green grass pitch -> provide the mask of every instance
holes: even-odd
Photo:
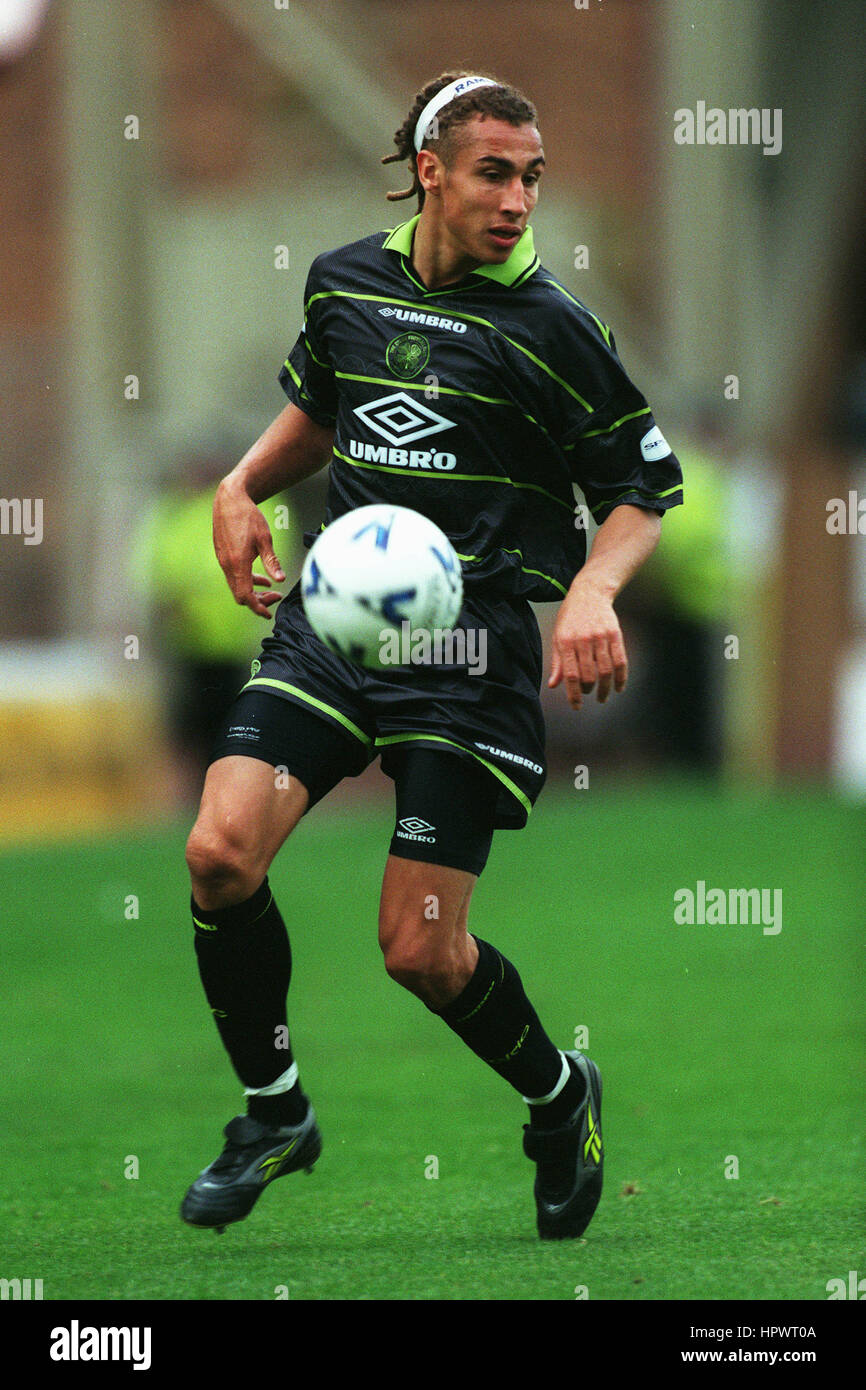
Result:
[[[189,1180],[219,1152],[222,1127],[243,1105],[200,990],[192,945],[182,826],[57,847],[9,850],[2,854],[4,1099],[0,1193],[3,1278],[42,1278],[45,1299],[307,1300],[827,1300],[827,1281],[866,1269],[863,1239],[863,812],[813,791],[767,798],[659,783],[642,787],[543,796],[525,832],[500,834],[474,900],[471,927],[512,957],[550,1034],[565,1048],[583,1027],[605,1080],[606,1195],[583,1241],[543,1244],[535,1236],[531,1166],[521,1153],[522,1103],[419,1003],[386,978],[376,942],[378,888],[392,822],[384,804],[361,816],[319,808],[300,828],[270,873],[293,941],[292,1037],[302,1076],[318,1110],[326,1144],[318,1168],[274,1183],[248,1219],[219,1236],[183,1226],[177,1210]],[[782,889],[783,930],[767,935],[760,925],[675,925],[674,893],[701,880],[709,886]]]

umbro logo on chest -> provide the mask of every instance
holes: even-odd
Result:
[[[469,324],[458,320],[435,314],[426,313],[422,311],[386,305],[378,309],[378,313],[384,318],[400,323],[415,324],[431,328],[440,328],[459,334],[466,334]]]

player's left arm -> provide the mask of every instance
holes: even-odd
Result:
[[[552,664],[548,687],[553,688],[564,682],[571,708],[580,709],[584,693],[588,695],[597,684],[597,700],[604,703],[613,687],[618,693],[626,687],[628,662],[621,628],[613,605],[617,596],[655,549],[661,532],[661,518],[656,512],[632,505],[615,506],[596,533],[589,556],[575,577],[559,609],[553,633]]]

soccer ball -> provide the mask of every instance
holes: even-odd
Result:
[[[461,565],[449,539],[431,520],[409,508],[376,503],[356,509],[335,520],[317,538],[307,556],[301,574],[301,597],[308,620],[319,638],[332,651],[354,663],[372,670],[390,664],[386,651],[394,651],[394,638],[415,632],[452,629],[461,611],[463,589]]]

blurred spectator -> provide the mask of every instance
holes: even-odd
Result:
[[[165,667],[171,735],[179,782],[177,795],[184,803],[198,798],[215,734],[231,701],[249,675],[250,663],[270,629],[268,624],[235,601],[213,550],[212,511],[215,487],[236,462],[222,451],[203,449],[186,458],[167,478],[133,547],[133,577],[149,602],[151,633]],[[276,552],[288,577],[301,552],[300,528],[285,497],[274,497],[260,506],[271,528]],[[255,571],[265,572],[259,560]]]

